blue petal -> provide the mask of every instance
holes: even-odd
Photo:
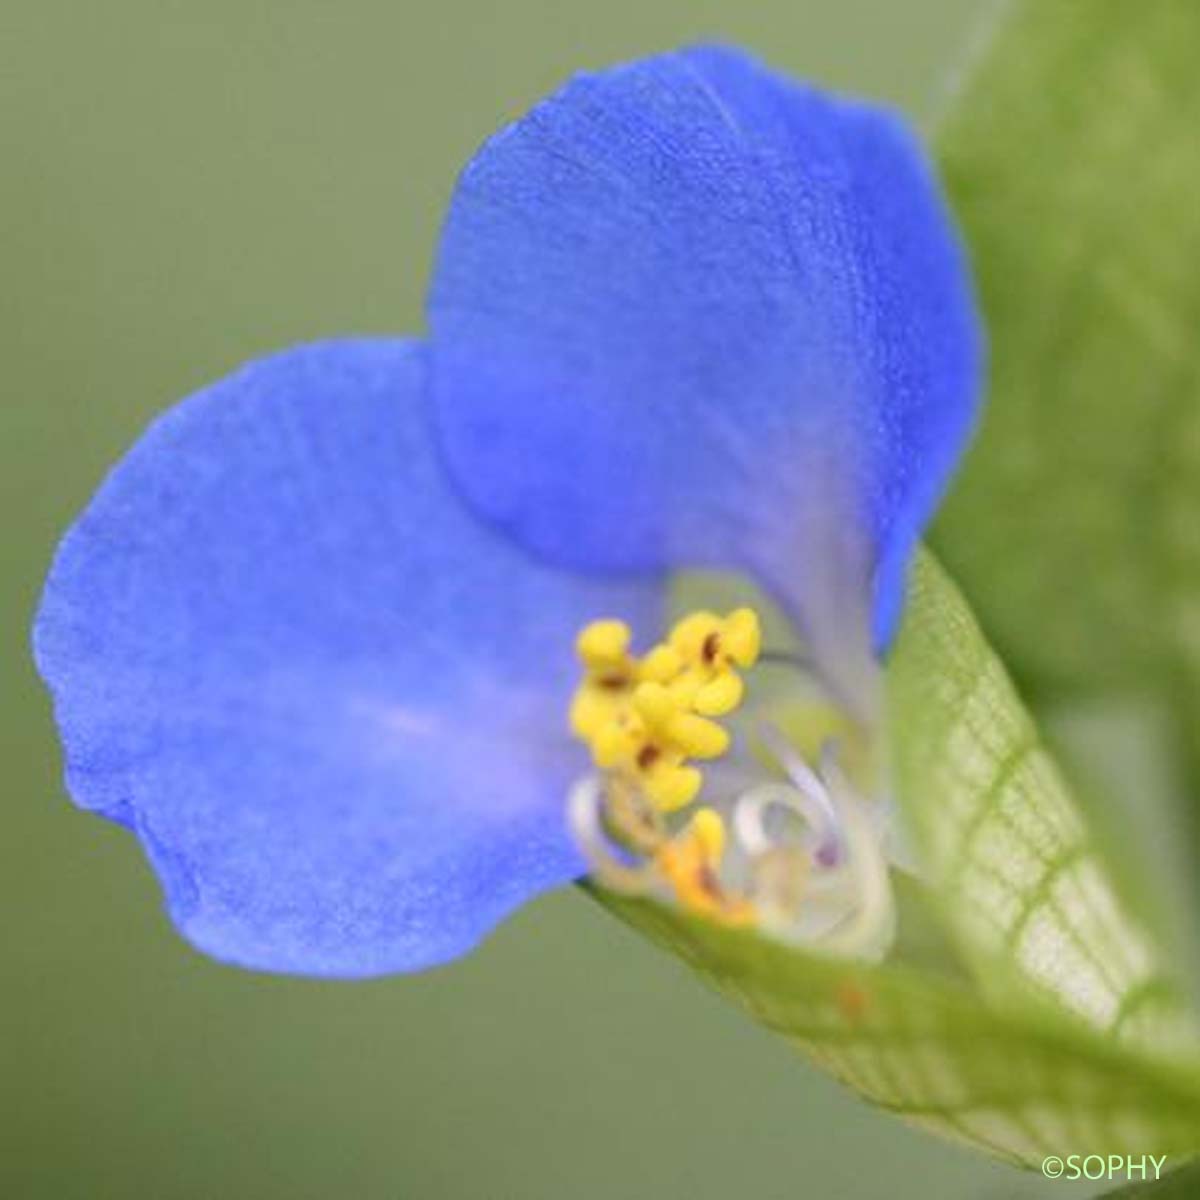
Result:
[[[164,886],[172,918],[190,941],[219,958],[262,969],[356,976],[428,966],[463,953],[522,901],[581,873],[561,816],[565,789],[584,761],[566,742],[564,715],[572,682],[571,645],[578,625],[600,612],[644,622],[658,617],[652,589],[591,583],[539,567],[477,522],[450,491],[429,448],[422,353],[408,342],[364,339],[305,347],[253,364],[187,401],[157,422],[111,475],[58,552],[34,635],[39,666],[54,695],[75,800],[136,830]]]
[[[962,252],[921,149],[891,114],[794,85],[734,51],[702,49],[668,55],[576,80],[485,146],[463,174],[450,209],[430,298],[434,394],[440,435],[456,479],[482,513],[551,561],[604,571],[699,565],[750,569],[782,600],[817,642],[837,637],[853,607],[883,646],[899,612],[906,562],[969,435],[976,406],[981,342]]]

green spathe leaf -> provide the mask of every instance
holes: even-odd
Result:
[[[1200,152],[1200,74],[1194,65],[1200,38],[1200,6],[1190,0],[1018,0],[937,136],[941,165],[974,262],[991,348],[991,389],[982,434],[935,529],[933,543],[968,593],[1005,659],[1040,700],[1136,690],[1156,696],[1186,718],[1192,746],[1200,747],[1200,360],[1195,333],[1200,322]]]
[[[1033,1009],[1019,1017],[990,1010],[971,989],[903,966],[854,964],[802,953],[750,933],[730,931],[653,902],[597,892],[604,905],[675,954],[822,1068],[868,1100],[922,1128],[970,1144],[1019,1165],[1036,1167],[1048,1153],[1062,1154],[1079,1144],[1097,1148],[1097,1153],[1186,1155],[1200,1146],[1200,1077],[1195,1068],[1144,1058],[1081,1027]]]
[[[914,566],[904,627],[889,662],[888,687],[896,790],[918,849],[925,876],[951,936],[980,985],[997,1005],[1025,1004],[1031,995],[1051,1002],[1109,1036],[1168,1053],[1192,1037],[1175,980],[1167,975],[1146,929],[1128,914],[1113,884],[1101,852],[998,659],[989,648],[964,601],[931,557],[922,555]]]
[[[1076,1152],[1185,1155],[1200,1147],[1200,1050],[1154,947],[1115,893],[1069,795],[1002,670],[958,594],[927,557],[915,570],[906,617],[888,668],[889,708],[898,794],[923,866],[924,900],[959,958],[940,967],[905,952],[903,901],[900,948],[892,960],[874,966],[800,951],[749,932],[725,929],[654,902],[596,893],[612,910],[682,957],[704,976],[863,1097],[925,1127],[1024,1165],[1037,1166],[1045,1155]]]

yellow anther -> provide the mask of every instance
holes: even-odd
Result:
[[[581,631],[576,642],[577,653],[585,665],[594,669],[624,665],[632,635],[628,625],[619,620],[605,619],[592,622]]]
[[[726,832],[724,822],[719,814],[711,808],[701,808],[693,817],[690,824],[690,833],[695,838],[702,853],[714,865],[718,864],[723,856],[726,840]]]
[[[647,681],[666,683],[675,677],[682,669],[683,663],[677,651],[669,645],[660,644],[649,652],[640,665],[640,678]]]
[[[644,723],[633,714],[623,714],[619,718],[606,722],[590,737],[595,764],[603,769],[614,769],[624,764],[634,762],[647,743],[647,731]]]
[[[682,712],[682,708],[667,687],[657,682],[647,682],[639,685],[633,693],[632,704],[634,709],[648,725],[660,730],[664,729],[674,716]]]
[[[722,641],[723,648],[730,661],[743,668],[748,668],[754,665],[760,655],[762,638],[760,622],[756,613],[747,607],[731,612],[725,620]]]
[[[743,698],[745,686],[741,677],[731,671],[720,675],[696,687],[692,699],[692,704],[696,712],[708,716],[718,716],[727,714],[737,708]]]
[[[761,649],[761,625],[753,609],[741,608],[723,618],[706,611],[694,613],[678,622],[671,632],[669,642],[684,662],[684,667],[671,684],[678,701],[704,716],[726,715],[739,705],[744,695],[744,684],[736,668],[749,668],[756,661]]]
[[[761,626],[756,613],[750,608],[740,608],[723,618],[703,610],[685,617],[673,627],[668,641],[688,666],[703,665],[715,671],[728,669],[732,665],[747,668],[755,664],[761,649]]]
[[[726,838],[724,822],[714,810],[705,808],[698,811],[682,832],[661,847],[655,855],[655,862],[673,889],[681,906],[726,925],[743,926],[755,922],[755,912],[751,903],[743,897],[729,894],[722,885],[718,870],[724,851]]]
[[[711,759],[719,757],[729,749],[730,736],[722,726],[704,717],[689,713],[677,713],[666,725],[665,732],[668,739],[688,756],[703,759]]]
[[[571,729],[580,739],[590,743],[597,734],[613,717],[615,710],[615,704],[612,698],[586,684],[578,690],[572,700],[569,715]]]
[[[573,697],[569,715],[571,730],[582,740],[589,743],[627,707],[629,694],[637,681],[637,663],[627,654],[632,632],[624,622],[608,619],[592,622],[581,631],[576,641],[576,651],[586,670],[585,679]]]
[[[689,805],[696,797],[702,785],[703,779],[701,772],[696,768],[682,764],[677,758],[672,761],[664,757],[642,771],[641,783],[649,799],[664,813],[675,812]]]
[[[730,739],[728,734],[720,725],[689,712],[669,689],[662,684],[650,682],[641,684],[635,690],[632,701],[634,710],[643,720],[655,739],[689,757],[708,758],[718,757],[728,749]]]
[[[716,614],[702,610],[688,615],[676,623],[669,635],[668,644],[677,651],[684,661],[690,663],[700,658],[705,640],[712,635],[720,632],[721,620]]]

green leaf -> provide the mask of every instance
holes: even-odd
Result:
[[[1036,1167],[1047,1153],[1186,1154],[1200,1147],[1200,1050],[1149,939],[1122,905],[1068,792],[1002,669],[955,589],[930,559],[921,560],[915,572],[905,622],[888,666],[888,695],[898,794],[923,864],[924,901],[961,959],[948,970],[900,955],[877,966],[800,951],[749,932],[727,930],[664,905],[595,891],[603,903],[683,959],[825,1069],[871,1101],[917,1124],[1022,1164]],[[901,947],[908,907],[901,903]]]
[[[1192,752],[1200,752],[1200,359],[1195,332],[1200,324],[1200,153],[1200,77],[1194,58],[1200,39],[1200,6],[1192,0],[1022,0],[1014,5],[938,135],[941,164],[974,261],[991,345],[991,394],[981,436],[934,531],[933,544],[964,588],[1009,666],[1040,701],[1139,690],[1182,718]]]

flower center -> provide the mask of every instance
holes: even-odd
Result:
[[[572,732],[589,747],[596,771],[578,782],[570,797],[568,815],[597,882],[623,893],[651,895],[723,926],[758,929],[779,938],[839,953],[875,958],[890,946],[894,928],[894,908],[883,840],[882,805],[866,800],[849,784],[839,763],[837,745],[823,734],[811,766],[799,738],[765,715],[733,716],[748,695],[744,676],[761,660],[786,665],[811,688],[810,665],[794,656],[762,653],[761,623],[753,609],[741,608],[722,616],[703,610],[682,618],[661,643],[640,657],[631,653],[632,631],[621,621],[601,620],[584,627],[575,645],[585,673],[569,708]],[[716,718],[729,718],[733,733]]]

